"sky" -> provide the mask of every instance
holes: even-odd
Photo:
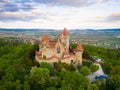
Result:
[[[0,28],[34,28],[53,29],[62,29],[65,27],[69,29],[96,29],[115,28],[120,28],[120,0],[0,0]]]

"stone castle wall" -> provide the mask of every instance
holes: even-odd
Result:
[[[76,63],[74,64],[78,63],[82,64],[82,58],[79,58],[79,61],[76,60],[77,57],[74,55],[72,56],[67,58],[61,59],[57,59],[59,58],[54,57],[51,59],[46,59],[38,58],[37,56],[35,57],[36,59],[39,63],[44,62],[51,63],[51,64],[55,62],[59,62],[59,61],[63,63],[69,63],[67,64]]]

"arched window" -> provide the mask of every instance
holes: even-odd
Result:
[[[58,46],[57,49],[57,53],[60,53],[60,46]]]

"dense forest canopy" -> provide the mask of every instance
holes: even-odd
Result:
[[[83,66],[79,65],[77,66],[78,70],[78,72],[76,72],[76,66],[75,68],[73,64],[69,65],[65,63],[57,62],[52,66],[48,63],[44,62],[40,64],[35,61],[35,51],[38,50],[38,45],[37,43],[33,44],[34,45],[28,43],[26,44],[21,42],[11,41],[6,41],[1,39],[0,42],[0,90],[119,90],[120,88],[120,50],[113,50],[96,47],[93,46],[83,45],[84,49],[83,58],[90,61],[95,62],[96,59],[100,58],[104,63],[102,66],[105,73],[109,75],[110,76],[106,79],[98,80],[92,83],[90,81],[86,76],[93,72],[95,72],[98,68],[89,62],[84,62],[83,60]]]

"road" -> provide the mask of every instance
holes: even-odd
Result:
[[[90,80],[92,82],[93,82],[97,79],[95,79],[96,76],[105,75],[100,64],[94,64],[99,66],[99,69],[95,72],[87,76]]]

